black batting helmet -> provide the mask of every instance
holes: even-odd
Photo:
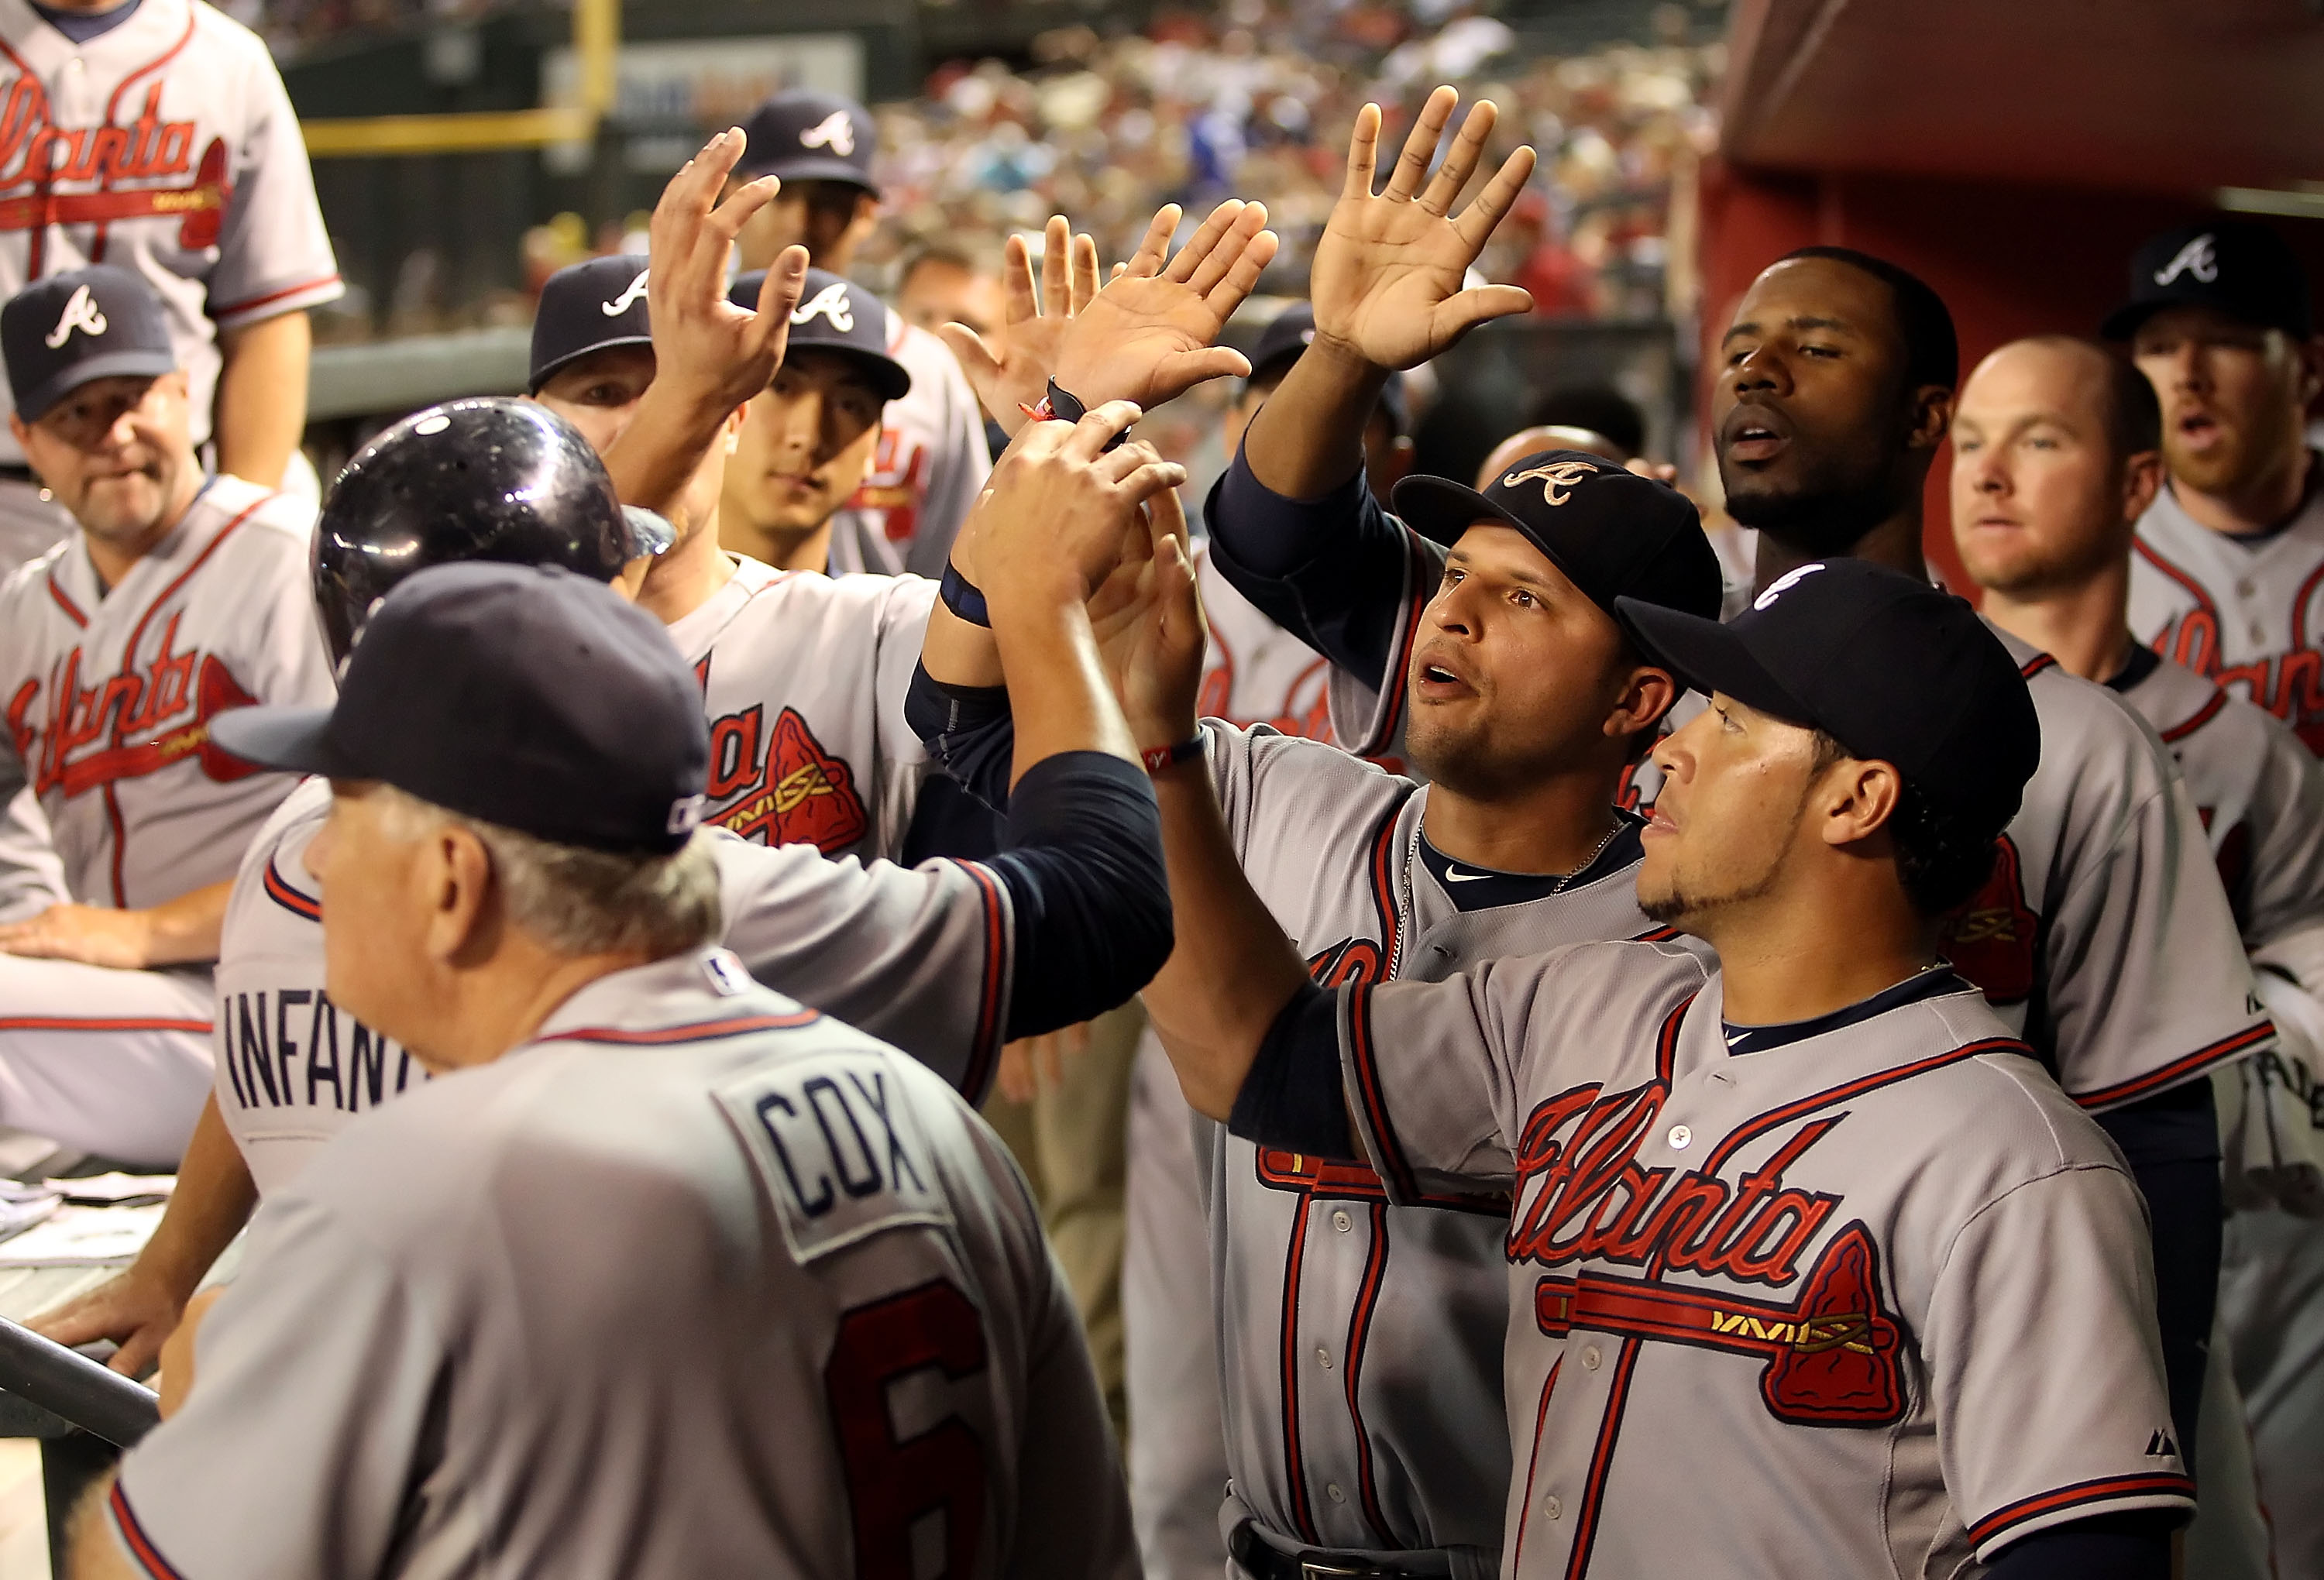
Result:
[[[344,666],[371,608],[398,583],[420,568],[448,562],[478,561],[557,565],[603,582],[612,582],[628,561],[669,547],[669,526],[646,511],[625,511],[602,464],[580,432],[540,404],[517,400],[475,399],[438,405],[406,418],[374,437],[340,472],[322,509],[314,538],[311,569],[317,608],[335,667]]]

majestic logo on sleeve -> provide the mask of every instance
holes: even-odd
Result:
[[[1978,987],[1990,1003],[2004,1006],[2024,1002],[2033,993],[2036,974],[2039,919],[2024,902],[2019,854],[2014,841],[2006,835],[1999,837],[1992,873],[1972,899],[1941,925],[1940,948],[1961,975]]]
[[[603,314],[609,318],[621,317],[647,294],[650,280],[650,271],[641,271],[621,295],[613,299],[600,304]]]
[[[818,316],[825,317],[837,333],[852,333],[855,323],[847,285],[843,281],[835,281],[793,311],[789,321],[795,326],[803,326]]]
[[[2207,233],[2188,241],[2164,267],[2153,274],[2156,286],[2168,286],[2184,271],[2201,283],[2211,283],[2217,280],[2218,271],[2214,234]]]
[[[770,736],[763,729],[763,707],[756,704],[712,724],[708,800],[715,809],[702,821],[770,845],[807,842],[831,855],[857,845],[870,831],[870,817],[847,762],[825,749],[796,709],[781,709]]]
[[[1560,506],[1571,498],[1571,489],[1583,478],[1604,469],[1584,462],[1558,462],[1508,473],[1502,479],[1502,486],[1511,489],[1525,482],[1541,482],[1544,485],[1545,502],[1551,507]]]
[[[855,134],[852,118],[845,110],[837,110],[816,125],[800,132],[799,142],[803,148],[827,148],[839,157],[847,158],[853,154],[856,146]]]
[[[1884,1308],[1877,1244],[1862,1223],[1842,1225],[1805,1268],[1801,1263],[1843,1207],[1843,1196],[1794,1187],[1786,1174],[1847,1116],[1837,1112],[1708,1145],[1700,1169],[1643,1166],[1639,1151],[1658,1134],[1667,1088],[1659,1080],[1617,1093],[1585,1084],[1543,1102],[1530,1115],[1517,1149],[1518,1203],[1505,1242],[1508,1259],[1548,1269],[1536,1286],[1536,1325],[1553,1337],[1576,1328],[1735,1353],[1762,1361],[1761,1396],[1776,1419],[1808,1425],[1890,1424],[1905,1407],[1902,1324]],[[1748,1285],[1791,1293],[1787,1300],[1747,1292]]]
[[[77,287],[67,302],[55,326],[44,338],[44,344],[51,349],[60,349],[74,331],[78,330],[92,337],[102,336],[107,330],[108,321],[97,307],[90,287],[85,283]]]

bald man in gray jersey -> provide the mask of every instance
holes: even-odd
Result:
[[[2280,1042],[2217,1075],[2230,1207],[2211,1368],[2217,1387],[2204,1410],[2200,1511],[2188,1539],[2190,1572],[2218,1575],[2309,1573],[2324,1562],[2324,1529],[2310,1514],[2318,1487],[2313,1460],[2324,1308],[2311,1294],[2324,1245],[2313,1217],[2324,1205],[2324,1142],[2311,1104],[2324,1016],[2314,989],[2324,981],[2324,771],[2285,723],[2139,643],[2128,619],[2133,529],[2156,492],[2161,467],[2159,406],[2144,377],[2124,359],[2092,343],[2054,336],[2011,343],[1987,356],[1964,385],[1951,427],[1953,531],[1964,565],[1983,588],[1987,617],[2130,702],[2169,745],[2200,813]],[[2255,1454],[2269,1515],[2263,1520],[2249,1473]],[[2249,1385],[2247,1444],[2245,1406],[2229,1371]]]

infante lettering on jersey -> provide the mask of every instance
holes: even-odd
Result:
[[[217,1055],[235,1098],[244,1108],[325,1107],[351,1114],[377,1107],[426,1075],[404,1050],[341,1010],[319,989],[283,988],[277,991],[235,992],[222,997],[217,1025]]]

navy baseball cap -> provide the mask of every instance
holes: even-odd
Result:
[[[772,174],[787,181],[815,179],[844,182],[879,196],[881,190],[870,173],[876,143],[876,125],[863,106],[840,96],[801,90],[778,94],[762,102],[743,124],[747,147],[733,174],[742,180]]]
[[[1244,382],[1244,389],[1268,377],[1280,378],[1314,340],[1316,330],[1312,305],[1302,300],[1286,308],[1267,323],[1249,357],[1252,371]],[[1404,374],[1391,369],[1379,397],[1379,409],[1388,415],[1394,434],[1401,438],[1410,433],[1410,411]]]
[[[1612,616],[1619,600],[1630,599],[1713,619],[1720,608],[1723,580],[1694,504],[1668,485],[1582,451],[1553,449],[1522,457],[1480,492],[1443,477],[1409,477],[1396,484],[1392,497],[1396,510],[1408,524],[1432,540],[1449,546],[1478,520],[1500,521],[1522,533],[1581,591]]]
[[[1966,818],[1979,831],[1998,836],[2015,815],[2040,758],[2040,728],[2027,685],[2010,653],[1966,602],[1921,580],[1862,560],[1837,559],[1803,565],[1778,578],[1729,624],[1624,597],[1618,614],[1643,650],[1698,691],[1726,694],[1758,712],[1827,733],[1856,758],[1889,762],[1934,806]]]
[[[890,354],[890,319],[887,309],[872,293],[854,282],[822,270],[808,269],[799,304],[792,310],[787,350],[805,347],[843,353],[864,365],[882,400],[894,400],[911,389],[911,374]],[[739,275],[730,289],[729,300],[754,312],[767,271],[756,271]]]
[[[2130,266],[2130,299],[2107,317],[2101,331],[2109,339],[2128,340],[2153,313],[2176,306],[2208,307],[2240,322],[2277,329],[2303,339],[2311,333],[2313,323],[2306,273],[2298,257],[2277,232],[2259,223],[2216,217],[2151,236],[2137,248]]]
[[[543,285],[532,326],[528,392],[536,393],[560,368],[583,356],[611,347],[651,344],[648,316],[648,257],[642,254],[620,254],[590,259],[558,271]]]
[[[441,808],[563,845],[627,853],[669,854],[683,847],[700,818],[709,752],[697,683],[659,622],[596,580],[554,566],[467,562],[423,568],[390,591],[371,615],[344,673],[337,705],[325,709],[255,706],[231,710],[211,721],[212,739],[227,753],[269,768],[386,783]]]
[[[151,286],[135,272],[114,265],[95,265],[47,277],[25,288],[0,308],[0,346],[18,415],[29,423],[36,420],[67,394],[88,381],[109,376],[159,376],[179,367],[162,306]]]

